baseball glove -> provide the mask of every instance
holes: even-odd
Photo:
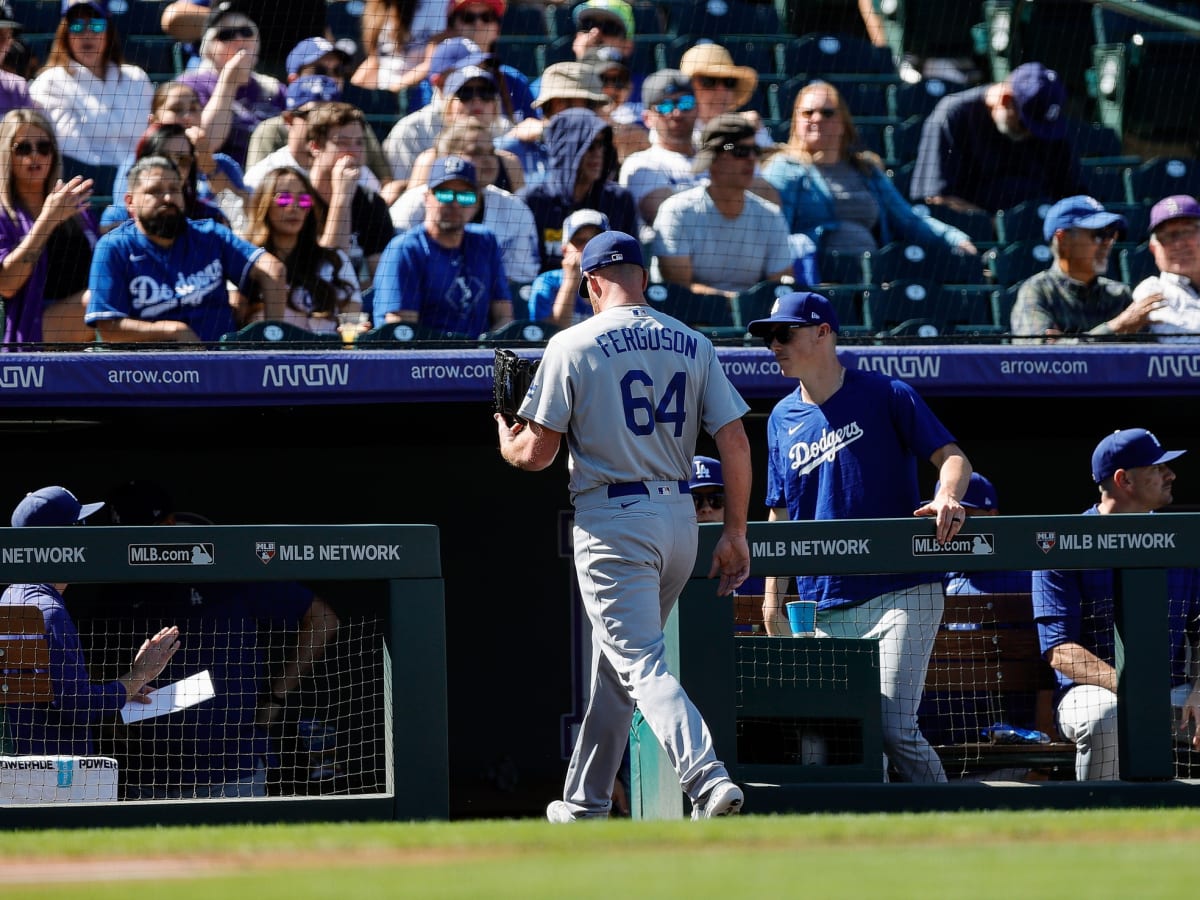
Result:
[[[522,421],[517,413],[537,370],[539,362],[526,359],[507,349],[495,349],[493,396],[495,411],[502,414],[506,422],[510,427],[517,421]]]

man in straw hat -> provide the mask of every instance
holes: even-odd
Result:
[[[758,84],[758,73],[751,67],[735,65],[728,50],[717,43],[698,43],[683,54],[679,68],[692,82],[698,112],[693,140],[698,144],[704,128],[715,116],[740,110],[750,101]],[[773,141],[763,125],[759,111],[751,109],[741,111],[754,128],[757,144],[768,147]]]

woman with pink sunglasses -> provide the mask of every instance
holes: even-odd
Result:
[[[363,311],[357,275],[348,255],[340,249],[321,245],[320,236],[324,229],[326,206],[305,175],[297,169],[282,167],[273,170],[266,175],[247,204],[247,220],[242,236],[253,244],[264,248],[283,262],[287,272],[288,294],[284,320],[314,333],[336,333],[338,314]],[[240,323],[252,320],[262,310],[259,297],[239,295],[232,300]]]

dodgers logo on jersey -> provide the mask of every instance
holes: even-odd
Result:
[[[833,462],[839,451],[864,436],[864,432],[857,422],[852,422],[832,431],[823,428],[820,436],[817,440],[809,442],[798,442],[791,447],[788,454],[791,461],[791,468],[798,471],[800,475],[808,474],[817,468],[822,462]]]

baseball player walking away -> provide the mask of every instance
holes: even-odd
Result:
[[[572,501],[575,509],[574,554],[584,609],[592,628],[594,650],[590,697],[569,766],[562,799],[548,804],[547,819],[557,823],[609,816],[614,779],[620,765],[635,707],[639,709],[669,758],[691,803],[693,820],[739,813],[745,797],[716,756],[708,726],[666,664],[663,626],[694,566],[698,541],[697,515],[688,495],[692,459],[701,427],[714,437],[725,471],[726,517],[708,576],[720,576],[718,595],[729,595],[750,573],[746,532],[751,474],[750,447],[741,420],[749,408],[725,376],[710,340],[648,305],[643,293],[648,281],[639,242],[625,232],[611,231],[598,234],[583,248],[580,293],[590,299],[596,315],[557,334],[548,343],[539,369],[512,427],[496,414],[501,454],[515,468],[541,471],[553,462],[566,435]]]

